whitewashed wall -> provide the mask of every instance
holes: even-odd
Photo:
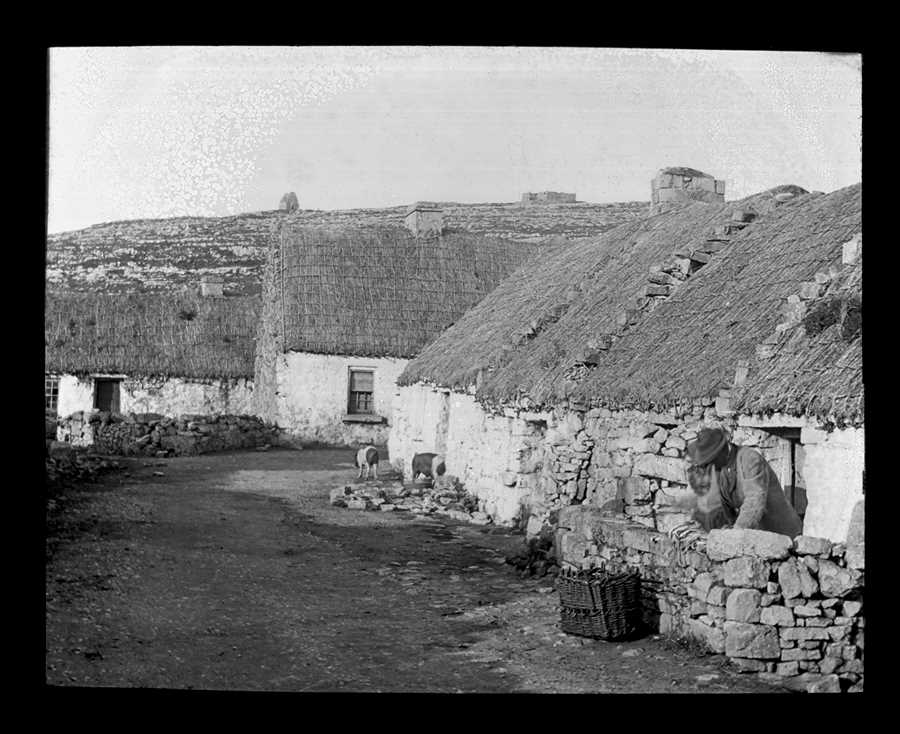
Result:
[[[121,411],[125,413],[159,413],[169,416],[189,413],[208,415],[217,414],[248,415],[252,413],[253,381],[248,379],[228,380],[211,380],[205,381],[170,378],[163,380],[137,379],[125,379],[121,385],[120,400]]]
[[[864,468],[864,429],[847,428],[826,433],[812,429],[805,429],[800,437],[806,448],[804,469],[807,488],[808,505],[804,527],[804,534],[827,538],[841,542],[846,539],[854,506],[862,497],[862,472]]]
[[[417,453],[428,452],[445,453],[447,421],[445,416],[449,405],[449,392],[430,388],[422,385],[397,387],[396,396],[392,407],[391,428],[388,445],[391,462],[397,469],[408,475],[412,456]]]
[[[74,412],[93,409],[93,378],[80,378],[73,375],[60,375],[59,380],[57,406],[57,416],[64,417],[70,415]]]
[[[469,491],[479,498],[482,510],[488,513],[497,524],[510,525],[518,518],[532,490],[524,486],[517,486],[516,474],[520,469],[520,453],[525,447],[524,437],[532,431],[521,418],[498,416],[485,412],[472,396],[422,385],[399,387],[394,407],[389,447],[392,464],[408,477],[413,454],[423,452],[444,453],[448,473],[459,477]]]
[[[125,377],[120,384],[120,412],[125,413],[159,413],[170,417],[187,413],[210,415],[215,414],[252,414],[253,381],[248,379],[226,380],[197,380],[181,378],[141,378]],[[63,418],[77,411],[94,409],[94,378],[62,375],[60,379],[57,412]]]
[[[397,387],[397,379],[409,360],[390,358],[362,358],[294,352],[289,352],[278,357],[276,367],[275,423],[300,441],[342,445],[369,443],[382,444],[387,443],[390,430],[389,423]],[[345,422],[349,392],[349,368],[374,369],[374,411],[389,422],[378,424]]]

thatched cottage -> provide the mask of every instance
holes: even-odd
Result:
[[[444,228],[440,208],[425,201],[409,207],[405,226],[310,227],[288,220],[273,239],[263,277],[263,303],[255,366],[254,414],[277,425],[299,443],[355,444],[387,442],[398,379],[412,357],[488,293],[534,251],[536,246]]]
[[[562,507],[583,502],[664,531],[688,518],[695,498],[685,483],[683,451],[702,426],[720,425],[732,432],[735,442],[755,446],[769,459],[799,512],[805,516],[804,533],[843,541],[863,488],[864,433],[860,322],[861,184],[827,194],[809,194],[796,187],[780,187],[740,201],[690,203],[561,248],[520,269],[412,360],[400,376],[389,445],[392,461],[402,461],[421,449],[444,451],[448,472],[459,476],[497,523],[526,525],[531,533],[550,523]]]
[[[255,342],[260,310],[260,297],[209,298],[190,293],[113,295],[49,292],[45,304],[45,407],[62,418],[80,411],[99,411],[116,413],[201,414],[250,414]]]

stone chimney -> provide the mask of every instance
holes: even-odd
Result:
[[[695,169],[683,167],[671,167],[660,170],[657,175],[651,182],[651,212],[658,213],[679,204],[685,204],[701,201],[711,203],[724,203],[725,182]]]
[[[443,228],[443,211],[439,205],[433,202],[419,201],[407,207],[405,218],[405,226],[416,236],[441,235]]]
[[[214,275],[208,274],[201,277],[200,286],[200,295],[203,297],[223,297],[223,288],[224,278],[219,275]]]

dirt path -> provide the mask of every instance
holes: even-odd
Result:
[[[521,580],[503,559],[520,548],[522,537],[496,528],[464,525],[450,519],[338,509],[328,505],[328,490],[354,476],[350,451],[314,450],[237,453],[156,461],[126,460],[129,476],[114,476],[60,495],[48,508],[47,567],[47,683],[61,685],[312,691],[540,692],[771,692],[773,688],[723,668],[720,656],[698,658],[652,637],[621,644],[565,636],[558,630],[558,599],[548,580]]]

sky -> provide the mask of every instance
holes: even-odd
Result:
[[[377,208],[428,200],[467,202],[512,202],[528,191],[575,191],[580,202],[650,201],[650,181],[660,168],[687,165],[726,181],[726,199],[739,198],[784,183],[827,192],[861,181],[861,55],[806,52],[706,51],[646,49],[471,47],[185,47],[55,48],[50,50],[48,232],[63,232],[109,221],[180,216],[220,216],[277,208],[283,193],[296,191],[301,209]]]

